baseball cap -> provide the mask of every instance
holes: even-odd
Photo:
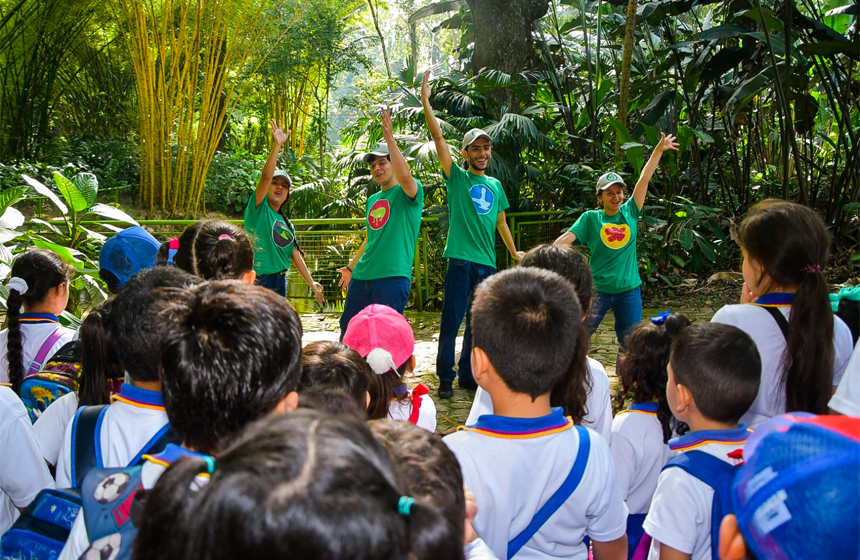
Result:
[[[348,346],[365,358],[376,374],[383,374],[391,369],[395,370],[407,362],[414,352],[414,334],[410,325],[403,315],[388,306],[377,304],[372,304],[361,311],[349,321],[343,341]]]
[[[483,130],[477,128],[473,128],[464,135],[462,145],[462,149],[466,149],[470,145],[475,142],[478,138],[485,137],[492,142],[491,136]]]
[[[386,142],[379,142],[374,148],[373,150],[365,154],[362,159],[365,163],[369,163],[377,157],[390,157],[390,152],[388,146]]]
[[[738,525],[751,552],[760,560],[859,558],[860,542],[856,537],[860,531],[860,418],[841,416],[811,416],[794,413],[775,418],[761,425],[754,433],[764,432],[755,442],[751,453],[748,441],[744,454],[749,453],[745,465],[741,467],[733,484],[732,494]]]
[[[119,281],[117,286],[123,286],[132,276],[145,269],[156,266],[156,258],[160,245],[152,235],[140,226],[134,226],[119,232],[104,243],[99,254],[99,267],[113,274]]]
[[[280,169],[276,169],[273,173],[272,177],[273,179],[277,177],[284,177],[291,186],[292,183],[291,178],[286,171]]]
[[[614,184],[619,184],[626,187],[626,184],[621,177],[617,173],[613,172],[609,172],[604,174],[599,178],[597,183],[596,194],[598,194],[602,191],[608,188]]]

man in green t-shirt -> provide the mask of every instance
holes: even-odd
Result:
[[[503,187],[499,181],[485,174],[492,154],[491,137],[479,128],[468,131],[463,138],[461,154],[466,162],[466,170],[455,164],[429,100],[428,71],[422,83],[422,102],[428,127],[435,144],[438,157],[445,177],[449,211],[449,231],[444,256],[449,259],[445,282],[437,359],[437,371],[440,381],[438,395],[445,400],[453,397],[453,381],[458,375],[460,387],[473,390],[477,388],[471,369],[471,349],[470,308],[475,287],[487,277],[496,272],[495,233],[496,228],[514,259],[520,260],[525,254],[517,250],[505,217],[505,211],[509,206]],[[456,338],[465,314],[466,326],[457,372],[454,371]]]
[[[373,180],[381,186],[381,190],[368,198],[366,206],[367,237],[348,266],[337,269],[341,274],[340,286],[347,294],[340,322],[342,339],[350,320],[367,306],[373,304],[383,304],[403,314],[409,297],[415,248],[419,232],[423,207],[423,187],[412,176],[405,158],[400,151],[393,135],[389,109],[384,109],[381,116],[384,141],[379,143],[372,151],[364,155],[363,159],[369,166]]]

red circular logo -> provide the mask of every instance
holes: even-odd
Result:
[[[385,226],[390,217],[390,208],[388,200],[384,199],[381,199],[375,202],[368,213],[367,219],[369,227],[374,230],[378,230]]]

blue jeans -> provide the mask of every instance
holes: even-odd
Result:
[[[255,284],[262,286],[273,291],[282,297],[286,297],[286,273],[282,272],[282,273],[259,275],[256,276]]]
[[[471,304],[475,289],[484,279],[496,273],[496,268],[450,257],[446,273],[437,359],[437,374],[442,382],[452,383],[458,374],[461,382],[472,380],[471,360],[472,338],[470,321],[471,317]],[[466,323],[463,344],[458,365],[458,373],[454,372],[456,338],[465,314]]]
[[[367,281],[359,280],[354,278],[350,280],[344,305],[344,311],[340,319],[341,335],[340,339],[342,340],[350,320],[366,307],[372,304],[382,304],[392,308],[402,314],[406,307],[410,292],[410,278],[402,277],[388,277]]]
[[[626,348],[626,339],[642,319],[642,307],[641,290],[638,288],[617,294],[608,294],[595,292],[587,321],[590,335],[593,335],[602,321],[609,309],[613,310],[615,318],[615,329],[617,340],[622,348]]]

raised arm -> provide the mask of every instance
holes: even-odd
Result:
[[[672,135],[666,137],[665,133],[661,133],[661,138],[655,147],[648,161],[643,168],[640,177],[635,186],[633,193],[633,197],[640,211],[643,207],[645,198],[648,188],[649,183],[655,172],[659,164],[663,152],[669,149],[676,151],[679,149],[679,144],[675,141],[676,137]]]
[[[424,110],[426,122],[430,133],[436,147],[437,154],[445,177],[449,179],[453,161],[447,143],[444,138],[441,128],[436,118],[429,100],[430,95],[429,78],[430,71],[426,71],[424,76],[421,91],[421,99]]]
[[[514,259],[518,261],[522,259],[526,254],[522,251],[518,251],[516,247],[506,220],[506,216],[504,210],[497,215],[497,228],[505,245]]]
[[[258,206],[267,198],[269,189],[277,163],[277,158],[282,146],[289,137],[290,132],[283,132],[280,122],[271,119],[270,126],[274,143],[268,158],[263,168],[261,176],[255,192],[255,206]]]
[[[390,109],[387,108],[382,111],[381,118],[383,132],[383,136],[387,144],[389,150],[391,165],[395,178],[398,182],[403,190],[413,201],[417,195],[418,189],[417,184],[411,173],[405,158],[401,152],[397,144],[392,131],[392,124],[390,114]]]

